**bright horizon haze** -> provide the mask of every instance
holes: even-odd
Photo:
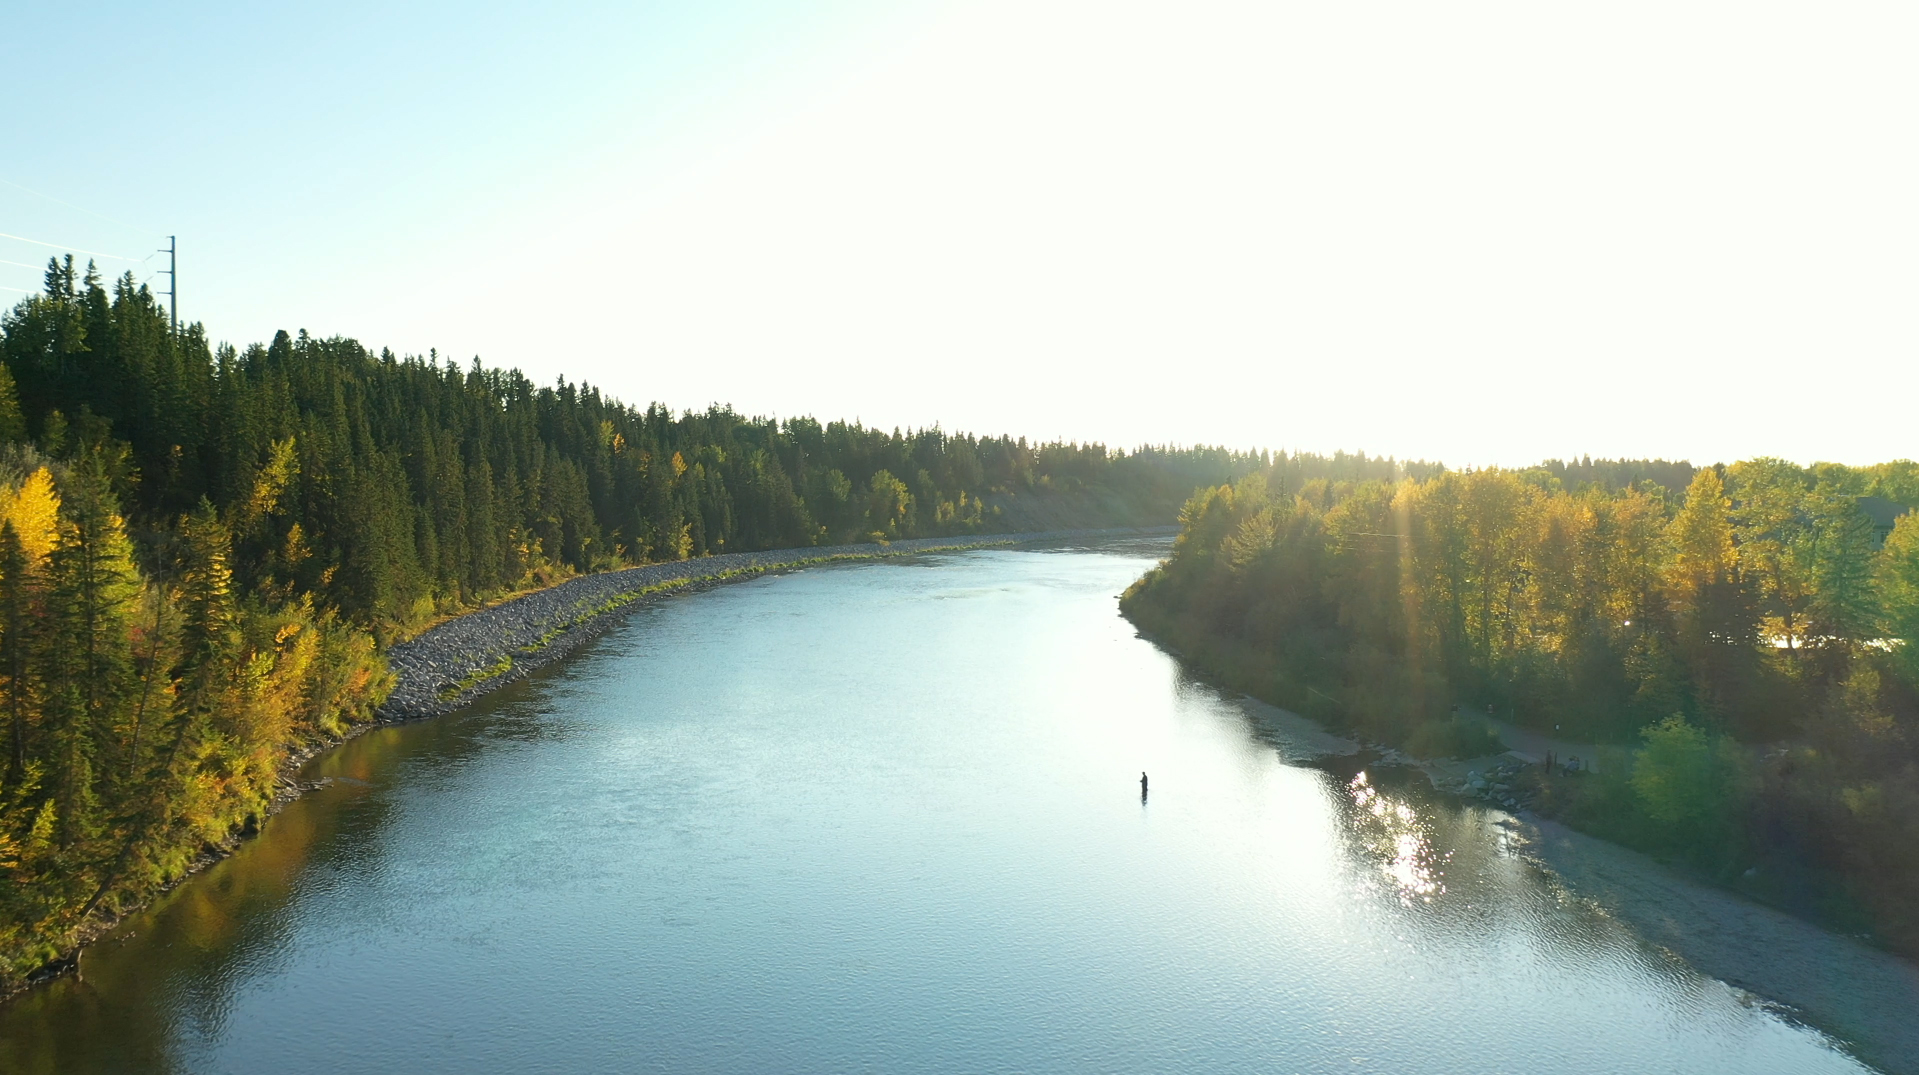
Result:
[[[0,172],[0,305],[36,290],[47,255],[92,250],[106,276],[128,270],[164,290],[153,248],[181,239],[181,317],[238,346],[298,330],[591,383],[631,403],[837,419],[1109,443],[1203,443],[1507,465],[1582,454],[1719,461],[1761,455],[1862,464],[1915,455],[1913,405],[1919,398],[1919,142],[1919,14],[1899,4],[1640,2],[1580,8],[1509,3],[1315,5],[725,1],[698,5],[432,6],[350,3],[298,12],[205,3],[177,13],[119,4],[15,11],[0,56],[20,76]]]

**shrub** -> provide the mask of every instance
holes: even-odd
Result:
[[[1506,749],[1495,728],[1485,721],[1456,715],[1444,720],[1429,720],[1416,727],[1405,743],[1406,749],[1414,755],[1425,758],[1448,756],[1459,758],[1469,758],[1501,753]]]

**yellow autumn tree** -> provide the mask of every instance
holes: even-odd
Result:
[[[11,523],[20,541],[21,549],[31,569],[43,567],[58,541],[60,498],[48,467],[41,466],[31,472],[17,485],[0,485],[0,523]]]
[[[1699,470],[1689,487],[1686,502],[1668,528],[1672,549],[1667,575],[1668,587],[1678,603],[1695,607],[1710,588],[1730,582],[1736,577],[1738,562],[1731,517],[1731,504],[1719,475],[1712,467]]]

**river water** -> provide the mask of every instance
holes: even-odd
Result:
[[[1313,738],[1190,678],[1117,615],[1115,598],[1165,547],[1136,543],[1087,549],[986,551],[808,570],[669,600],[641,611],[567,663],[445,719],[367,734],[308,768],[335,783],[288,807],[259,837],[88,952],[84,981],[64,979],[0,1009],[0,1069],[11,1072],[744,1072],[1838,1072],[1867,1070],[1815,1030],[1649,946],[1521,854],[1504,815],[1439,799],[1403,775],[1307,761]]]

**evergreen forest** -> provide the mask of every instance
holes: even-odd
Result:
[[[1370,481],[1310,480],[1273,468],[1201,491],[1185,505],[1173,555],[1123,596],[1128,617],[1235,687],[1422,757],[1482,758],[1505,749],[1483,712],[1591,749],[1582,772],[1532,770],[1534,807],[1580,828],[1648,851],[1750,895],[1919,956],[1919,511],[1919,465],[1907,460],[1863,468],[1762,459],[1702,468],[1656,461],[1556,461],[1528,471],[1489,469]]]
[[[354,340],[283,333],[245,348],[213,344],[200,324],[176,331],[148,289],[62,259],[48,264],[44,288],[0,317],[0,871],[0,991],[260,826],[299,760],[372,721],[390,685],[384,649],[459,611],[584,573],[718,553],[915,537],[1181,523],[1172,558],[1128,592],[1122,607],[1140,625],[1246,690],[1385,743],[1462,756],[1497,746],[1486,727],[1456,712],[1485,710],[1607,747],[1619,756],[1585,779],[1548,783],[1540,808],[1911,953],[1919,940],[1919,646],[1919,537],[1918,465],[1800,467],[1767,458],[1708,468],[1660,460],[1551,460],[1530,471],[1468,471],[1382,458],[1064,443],[830,422],[629,406],[581,383],[535,384],[517,371],[369,350]]]
[[[625,405],[584,384],[536,385],[517,372],[370,351],[351,339],[286,335],[242,348],[211,344],[202,325],[174,331],[165,310],[128,276],[110,283],[68,257],[48,264],[44,289],[0,316],[0,689],[5,755],[0,770],[0,992],[124,909],[135,906],[261,822],[294,762],[372,719],[390,684],[383,648],[465,608],[582,573],[717,553],[911,537],[1171,523],[1191,492],[1277,465],[1328,477],[1392,476],[1397,464],[1358,456],[1279,458],[1204,448],[1109,451],[1105,446],[744,417],[724,407],[680,414]]]

